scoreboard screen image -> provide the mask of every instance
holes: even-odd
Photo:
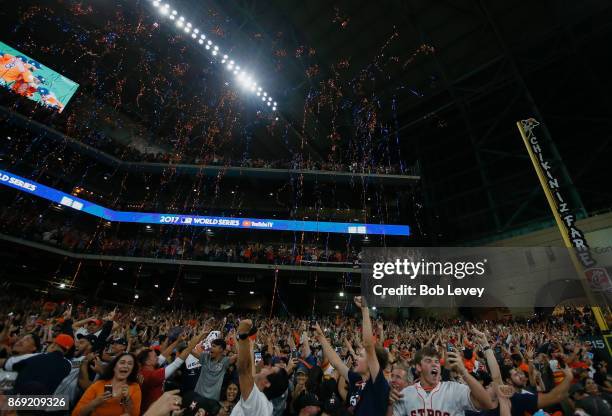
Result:
[[[56,72],[8,45],[0,41],[0,86],[14,93],[30,99],[46,107],[61,113],[78,88],[78,84]]]

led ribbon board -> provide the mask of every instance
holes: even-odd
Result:
[[[248,218],[186,215],[115,211],[25,178],[0,170],[0,184],[37,196],[67,207],[90,214],[108,221],[153,224],[170,224],[188,226],[217,227],[225,228],[309,232],[338,233],[347,234],[395,235],[410,236],[409,225],[392,225],[312,221],[304,221]]]

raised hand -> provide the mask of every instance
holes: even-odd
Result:
[[[355,305],[359,308],[362,308],[366,306],[365,299],[361,296],[356,296],[355,298],[354,296],[354,301]]]

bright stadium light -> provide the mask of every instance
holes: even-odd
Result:
[[[184,16],[180,16],[177,10],[171,9],[170,4],[157,0],[150,0],[151,4],[163,15],[169,15],[170,19],[185,33],[190,34],[192,39],[197,41],[199,45],[204,45],[206,50],[209,50],[213,56],[221,55],[220,63],[229,71],[233,72],[237,77],[237,84],[243,87],[245,91],[249,91],[259,96],[263,93],[264,97],[262,100],[275,111],[277,107],[277,103],[272,104],[271,96],[268,100],[264,99],[268,96],[267,92],[263,92],[262,87],[258,86],[249,75],[242,71],[240,66],[235,63],[234,60],[230,60],[228,54],[222,54],[220,46],[213,44],[212,40],[208,39],[202,31],[194,26],[191,22],[187,22]],[[227,81],[225,84],[230,85]]]

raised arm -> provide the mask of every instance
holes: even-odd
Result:
[[[457,352],[447,352],[448,361],[451,367],[457,371],[461,376],[466,384],[470,389],[470,397],[477,408],[484,410],[492,409],[497,407],[486,390],[466,369],[461,358]]]
[[[242,401],[247,401],[254,387],[254,378],[252,370],[253,364],[252,344],[248,337],[244,339],[239,338],[241,334],[248,334],[252,327],[252,321],[248,319],[245,319],[240,321],[237,333],[238,337],[237,345],[238,347],[237,369],[239,378],[239,385]]]
[[[174,350],[180,341],[185,341],[188,335],[184,334],[180,336],[165,348],[158,358],[158,362],[161,366],[162,365],[172,353],[173,349]]]
[[[75,329],[75,330],[83,326],[88,322],[91,320],[95,320],[96,318],[97,317],[93,316],[73,323],[73,329]]]
[[[485,357],[490,373],[493,382],[497,383],[497,385],[503,384],[501,373],[498,362],[497,362],[494,351],[491,349],[486,335],[482,332],[473,327],[470,329],[475,336],[478,343]]]
[[[348,380],[348,375],[349,369],[338,355],[332,346],[331,346],[317,322],[315,326],[315,336],[321,345],[323,349],[323,353],[330,363],[342,377]]]
[[[369,311],[364,299],[360,295],[354,298],[355,305],[362,310],[362,339],[364,348],[366,352],[366,357],[372,381],[376,379],[380,370],[380,365],[376,356],[375,343],[373,337],[371,320],[369,315]]]
[[[547,393],[543,393],[538,395],[538,408],[545,408],[555,404],[559,403],[567,397],[570,386],[573,379],[573,374],[572,370],[568,367],[563,369],[564,377],[563,381],[549,392]]]

